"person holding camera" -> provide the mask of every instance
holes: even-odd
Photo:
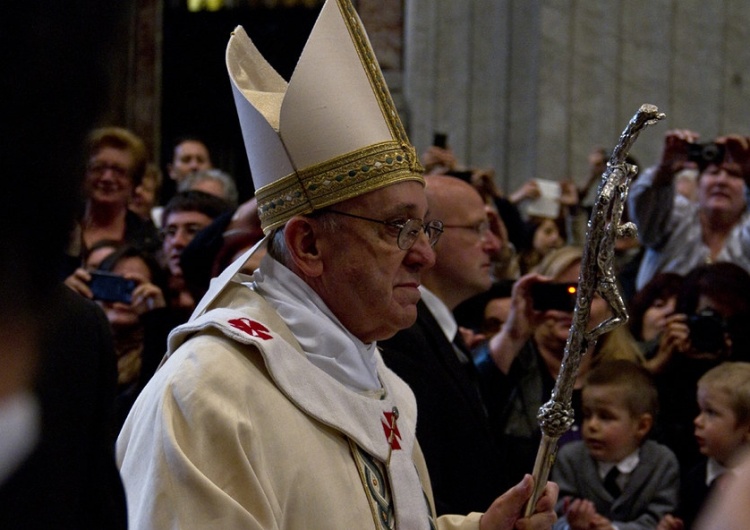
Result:
[[[720,261],[733,262],[750,271],[750,215],[747,208],[747,181],[750,176],[750,139],[736,135],[720,137],[709,143],[698,143],[699,134],[688,130],[669,130],[666,136],[660,164],[645,170],[632,186],[629,201],[630,215],[638,227],[640,238],[646,249],[638,274],[636,286],[640,290],[656,272],[667,271],[685,274],[698,265]],[[678,172],[687,167],[696,167],[699,172],[697,202],[692,202],[675,192],[674,179]]]
[[[656,353],[647,366],[654,374],[660,397],[660,416],[654,431],[655,438],[675,451],[684,473],[700,460],[699,446],[693,436],[694,426],[693,421],[699,412],[695,398],[698,380],[708,371],[724,361],[750,361],[750,333],[746,327],[750,317],[750,274],[738,265],[723,262],[697,267],[686,276],[677,298],[675,313],[669,316]]]
[[[548,400],[560,371],[568,337],[572,323],[582,259],[582,249],[574,246],[564,246],[550,252],[531,273],[520,278],[513,287],[509,316],[498,334],[491,338],[485,350],[479,352],[475,360],[485,388],[494,387],[507,398],[498,401],[504,468],[511,482],[533,467],[541,436],[537,415],[541,406]],[[580,400],[583,378],[588,370],[604,360],[623,359],[637,363],[643,361],[636,342],[623,325],[606,334],[583,356],[573,395],[575,424],[559,441],[559,446],[580,438],[580,427],[583,419]],[[603,321],[608,315],[609,309],[604,299],[597,295],[591,302],[589,321],[591,327]]]
[[[134,245],[122,245],[103,260],[96,270],[90,271],[91,280],[89,284],[95,299],[104,312],[111,329],[117,363],[117,388],[115,403],[115,426],[118,431],[140,389],[139,384],[144,356],[150,349],[156,349],[159,354],[163,353],[168,331],[159,324],[167,305],[164,293],[164,274],[155,258]]]

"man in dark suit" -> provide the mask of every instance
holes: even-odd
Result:
[[[435,248],[437,264],[423,275],[422,299],[419,303],[417,321],[413,326],[399,332],[391,339],[379,342],[386,364],[410,385],[416,396],[418,407],[417,438],[424,452],[432,484],[438,514],[479,511],[502,491],[505,483],[499,459],[497,439],[487,412],[490,408],[481,396],[471,355],[463,341],[452,312],[459,303],[491,287],[491,258],[500,248],[500,240],[491,232],[487,212],[480,195],[471,185],[455,177],[428,174],[426,189],[430,218],[444,220],[444,232]]]

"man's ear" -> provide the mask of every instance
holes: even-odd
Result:
[[[318,238],[320,234],[320,228],[314,219],[301,216],[293,216],[286,224],[284,230],[284,235],[286,244],[289,250],[290,256],[296,268],[307,277],[316,277],[323,273],[323,263],[320,251],[318,245]]]

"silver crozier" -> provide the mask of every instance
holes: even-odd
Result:
[[[633,223],[620,223],[631,180],[637,172],[637,168],[626,162],[626,157],[642,129],[666,117],[654,105],[644,104],[629,122],[612,153],[606,169],[602,175],[592,212],[588,224],[583,252],[575,310],[560,369],[550,400],[541,407],[537,416],[542,432],[542,436],[533,471],[535,483],[533,493],[525,509],[525,516],[531,515],[548,479],[549,473],[555,458],[559,438],[570,428],[574,421],[574,414],[571,403],[573,389],[582,356],[596,341],[599,336],[627,322],[628,317],[625,305],[617,287],[614,266],[615,241],[619,237],[634,237],[637,229]],[[591,301],[597,292],[608,303],[613,315],[587,332]]]

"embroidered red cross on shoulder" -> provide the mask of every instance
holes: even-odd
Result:
[[[399,415],[397,407],[393,407],[392,412],[383,412],[384,420],[381,419],[381,423],[383,427],[386,439],[390,446],[391,450],[397,450],[401,449],[399,441],[401,437],[397,424],[397,420]]]
[[[227,320],[229,325],[246,333],[252,337],[258,338],[264,340],[272,339],[272,335],[270,334],[269,329],[259,322],[246,318],[238,318],[236,319]]]

